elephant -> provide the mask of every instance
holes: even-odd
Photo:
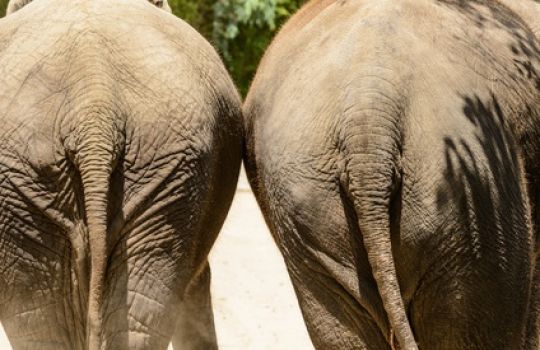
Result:
[[[9,0],[6,10],[6,15],[8,15],[20,9],[28,4],[34,0],[11,0],[10,2]],[[167,0],[147,0],[152,3],[157,7],[160,8],[168,12],[172,12]]]
[[[242,157],[243,127],[240,96],[214,48],[188,24],[145,0],[36,0],[0,20],[0,64],[2,68],[0,107],[0,320],[14,349],[74,349],[79,350],[166,349],[171,341],[175,349],[217,349],[209,286],[210,276],[208,253],[223,223],[234,194]]]
[[[527,158],[527,168],[530,197],[533,215],[536,239],[536,252],[535,257],[536,261],[536,265],[534,277],[533,292],[534,313],[531,318],[529,328],[529,336],[533,339],[535,339],[536,349],[540,349],[540,335],[537,333],[540,332],[540,159],[540,143],[538,138],[524,141],[530,143],[537,143],[529,145],[525,148],[532,150]],[[504,4],[508,6],[522,17],[527,23],[538,39],[540,37],[540,3],[529,1],[515,1],[505,0]],[[538,125],[537,119],[535,124]],[[535,75],[538,72],[534,71]]]
[[[533,230],[532,209],[540,180],[540,42],[527,21],[539,21],[531,12],[539,6],[528,0],[506,4],[495,0],[419,0],[379,1],[311,0],[285,24],[264,54],[243,106],[245,138],[244,153],[247,175],[266,221],[286,263],[310,336],[316,349],[433,349],[537,349],[537,332],[533,276],[538,252],[538,241]]]
[[[540,5],[537,3],[539,2],[522,0],[517,1],[505,0],[499,0],[502,4],[506,6],[520,16],[524,20],[531,30],[537,37],[540,36],[540,23],[539,19],[540,13]]]

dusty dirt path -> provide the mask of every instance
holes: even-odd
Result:
[[[212,288],[215,317],[219,346],[220,350],[313,350],[312,346],[304,326],[296,299],[282,259],[265,225],[255,200],[244,175],[242,174],[231,210],[210,257],[213,275]],[[0,326],[0,350],[12,350],[2,329]]]

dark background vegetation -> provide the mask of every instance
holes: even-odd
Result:
[[[220,53],[236,83],[241,93],[245,95],[262,54],[277,30],[284,21],[302,5],[307,0],[168,0],[175,15],[188,22],[212,43]],[[4,16],[8,0],[0,0],[0,15]]]
[[[298,9],[306,0],[168,0],[174,14],[188,22],[212,43],[222,56],[241,93],[245,96],[251,80],[261,57],[273,36],[286,19]],[[3,16],[8,0],[0,0],[0,15]]]

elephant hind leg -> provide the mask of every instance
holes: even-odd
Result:
[[[391,350],[386,338],[378,324],[368,311],[361,306],[337,281],[323,273],[315,273],[315,269],[299,266],[294,269],[299,272],[291,276],[307,328],[311,339],[316,349],[336,350],[367,350],[371,349],[384,350]]]
[[[489,266],[490,261],[476,261],[471,264],[470,257],[465,254],[457,253],[440,260],[440,267],[424,276],[410,303],[410,318],[419,344],[429,344],[429,349],[438,350],[497,349],[522,349],[527,304],[525,295],[529,281],[527,277],[527,262],[523,263],[522,271],[506,274]],[[525,349],[534,349],[526,345]]]
[[[210,291],[211,272],[207,262],[204,269],[189,286],[186,292],[179,311],[179,315],[175,332],[172,342],[174,350],[210,350],[217,349],[217,341],[216,337]]]

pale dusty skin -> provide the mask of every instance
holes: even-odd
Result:
[[[176,349],[213,349],[217,347],[211,305],[208,253],[224,221],[233,197],[240,168],[242,136],[240,98],[216,51],[204,38],[186,23],[159,8],[165,6],[163,2],[139,0],[39,0],[28,3],[0,20],[0,78],[3,88],[0,93],[0,268],[0,319],[14,349],[59,350],[149,350],[166,349],[171,339]]]

